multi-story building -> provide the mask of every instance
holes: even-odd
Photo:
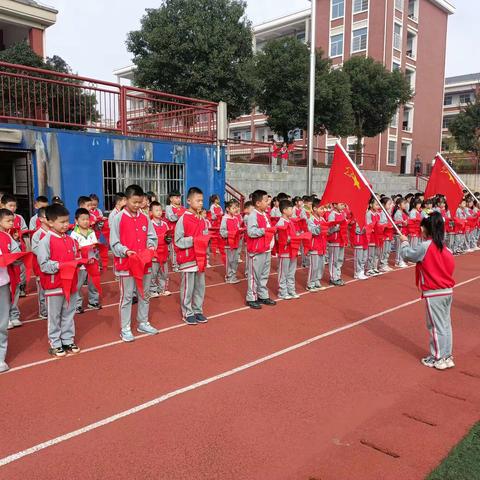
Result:
[[[363,152],[375,158],[375,169],[410,174],[413,169],[413,160],[417,158],[427,164],[441,146],[442,118],[442,105],[445,71],[445,54],[448,16],[455,11],[452,4],[444,0],[317,0],[317,27],[316,46],[327,52],[334,66],[340,66],[350,57],[360,55],[370,56],[386,65],[388,69],[403,71],[408,79],[415,94],[411,101],[400,109],[387,131],[374,138],[364,138]],[[305,10],[295,14],[273,20],[254,27],[255,48],[260,49],[267,40],[284,36],[295,36],[303,40],[309,38],[310,10]],[[231,123],[231,136],[243,140],[270,141],[275,137],[266,125],[266,117],[257,111],[252,115],[245,115]],[[315,159],[328,164],[337,138],[326,135],[316,138],[314,146],[329,152]],[[304,131],[292,131],[294,138],[300,143],[304,143]],[[345,146],[351,150],[356,142],[355,138],[342,139]]]
[[[56,22],[57,9],[51,8],[33,0],[0,0],[0,50],[4,50],[14,44],[25,41],[28,42],[34,52],[43,57],[45,54],[45,30]]]
[[[448,129],[452,121],[469,102],[474,102],[476,97],[480,96],[480,73],[474,73],[459,76],[451,77],[445,79],[445,91],[443,105],[443,118],[442,133],[443,135],[442,150],[448,152],[454,152],[456,148]]]

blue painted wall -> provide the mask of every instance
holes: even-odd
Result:
[[[220,172],[216,170],[216,147],[209,145],[163,141],[146,138],[137,138],[101,133],[80,132],[20,125],[0,124],[0,128],[22,130],[21,144],[0,143],[0,148],[21,149],[32,151],[35,195],[43,194],[50,198],[58,194],[72,213],[75,209],[78,196],[95,192],[100,196],[103,209],[103,178],[102,161],[107,160],[132,161],[162,163],[183,163],[185,174],[185,193],[192,185],[203,189],[206,204],[211,194],[218,193],[223,200],[225,186],[225,151],[221,150]]]

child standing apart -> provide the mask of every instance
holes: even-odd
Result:
[[[99,255],[96,246],[98,242],[97,237],[94,231],[90,226],[90,212],[83,208],[78,208],[75,214],[76,225],[70,236],[77,242],[81,250],[84,249],[85,254],[90,261],[99,263]],[[88,276],[86,267],[83,265],[79,267],[78,276],[76,310],[76,314],[84,314],[82,288]],[[88,278],[88,308],[94,310],[98,310],[102,308],[100,301],[99,293],[90,278]]]
[[[293,205],[291,201],[287,200],[282,200],[279,206],[282,216],[277,223],[277,233],[278,247],[279,265],[278,280],[279,286],[278,297],[284,300],[296,299],[300,297],[296,292],[295,276],[297,265],[297,251],[292,249],[292,239],[297,236],[297,231],[294,224],[291,219],[293,214]]]
[[[268,206],[268,193],[262,190],[258,190],[252,193],[253,210],[247,218],[247,235],[246,239],[247,247],[247,275],[248,286],[246,298],[246,305],[253,309],[261,309],[263,305],[273,306],[277,303],[270,299],[267,287],[271,264],[271,252],[274,245],[274,237],[275,229],[271,227],[268,217],[265,212]]]
[[[74,343],[75,331],[74,317],[77,298],[77,271],[73,276],[70,292],[65,292],[60,272],[62,263],[76,260],[80,258],[75,241],[66,234],[70,224],[68,211],[63,205],[55,204],[46,208],[46,217],[49,230],[38,246],[38,260],[41,273],[41,282],[47,301],[48,323],[48,338],[50,345],[49,354],[58,357],[62,357],[69,353],[78,353],[81,349]],[[68,301],[65,295],[66,293],[71,295]]]
[[[312,213],[307,223],[308,231],[312,233],[312,238],[311,247],[309,251],[309,270],[307,286],[307,291],[315,292],[326,289],[321,284],[321,280],[323,276],[325,265],[325,257],[327,245],[326,233],[327,231],[327,222],[324,217],[326,210],[325,206],[320,205],[320,199],[314,198],[312,204]]]
[[[45,214],[46,209],[42,207],[37,210],[38,221],[40,222],[40,228],[33,234],[31,242],[32,246],[32,251],[34,255],[33,266],[34,273],[36,277],[36,281],[38,296],[39,315],[41,319],[48,319],[47,311],[47,307],[44,289],[42,287],[40,280],[40,270],[37,257],[38,257],[38,246],[40,242],[46,235],[48,231],[48,226]]]
[[[152,278],[150,292],[150,297],[169,296],[172,294],[168,289],[169,272],[168,269],[168,248],[171,241],[168,224],[163,219],[163,209],[161,204],[156,201],[152,201],[149,207],[153,225],[158,241],[157,251],[152,264]]]
[[[439,212],[434,212],[428,217],[423,219],[421,223],[422,239],[415,248],[410,247],[406,236],[402,236],[401,253],[404,260],[416,263],[417,276],[417,283],[422,292],[422,297],[426,302],[426,310],[427,326],[430,336],[430,347],[431,355],[421,359],[422,364],[428,367],[444,370],[455,366],[452,355],[452,341],[451,310],[454,282],[453,276],[455,264],[451,251],[446,247],[444,239],[444,222]]]
[[[110,243],[114,258],[114,266],[116,274],[120,277],[120,300],[119,304],[121,325],[121,339],[126,342],[133,342],[135,338],[131,330],[131,313],[133,296],[137,289],[130,265],[129,258],[142,252],[147,249],[156,250],[157,246],[157,239],[154,228],[150,220],[140,210],[144,197],[143,189],[137,185],[130,185],[126,190],[127,203],[124,209],[114,217],[110,230]],[[149,323],[149,295],[151,276],[151,263],[145,265],[143,279],[143,286],[144,296],[138,295],[137,324],[137,331],[155,336],[159,331]]]
[[[208,227],[202,215],[203,205],[203,192],[195,186],[189,189],[187,197],[188,210],[178,219],[175,229],[175,238],[174,243],[179,269],[182,273],[180,296],[181,308],[183,321],[189,325],[193,325],[207,323],[208,319],[203,314],[203,307],[205,292],[205,271],[200,271],[195,244],[200,238],[208,235]],[[206,256],[207,245],[202,245],[205,249],[201,254]]]
[[[242,232],[240,225],[240,221],[238,216],[240,208],[238,201],[232,199],[225,204],[226,214],[223,216],[220,228],[220,236],[225,241],[226,263],[226,275],[225,279],[226,283],[235,284],[239,283],[240,281],[237,277],[237,272],[240,253],[240,243]]]
[[[345,203],[332,203],[332,210],[328,216],[328,222],[330,225],[327,238],[328,242],[329,266],[330,276],[330,284],[337,286],[344,286],[345,282],[341,278],[341,270],[343,265],[345,249],[347,239],[345,237],[345,229],[347,220],[344,213],[345,207]]]

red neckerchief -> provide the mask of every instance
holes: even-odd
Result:
[[[211,235],[202,235],[193,237],[193,241],[194,245],[193,246],[195,254],[197,264],[199,272],[204,272],[205,270],[207,259],[207,252],[208,244],[211,238]]]
[[[26,272],[26,281],[27,283],[30,279],[32,267],[33,256],[32,252],[18,252],[12,253],[0,254],[0,267],[6,267],[10,278],[10,286],[12,298],[12,303],[15,297],[16,289],[20,281],[20,274],[13,264],[21,259],[25,266]]]
[[[81,265],[86,265],[87,260],[83,259],[76,259],[68,261],[59,262],[59,275],[61,280],[62,286],[62,290],[66,300],[68,304],[71,297],[71,293],[75,292],[77,288],[76,282],[73,281],[76,277],[76,272],[77,268]]]
[[[145,269],[148,264],[151,263],[153,258],[155,254],[154,250],[150,249],[146,249],[128,257],[130,273],[131,273],[136,283],[138,293],[144,299],[143,278],[145,274]]]

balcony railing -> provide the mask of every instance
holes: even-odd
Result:
[[[141,89],[104,81],[25,66],[0,62],[0,122],[8,123],[27,124],[39,126],[115,133],[133,136],[142,136],[202,143],[214,143],[216,139],[217,103],[149,90]]]

